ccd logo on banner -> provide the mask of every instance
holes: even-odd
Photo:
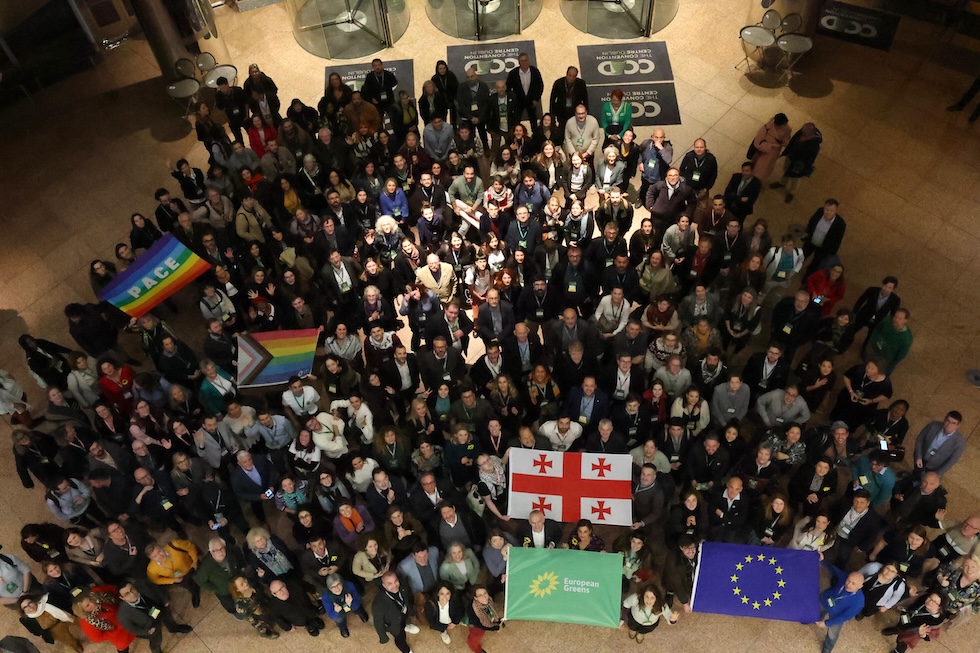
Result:
[[[600,62],[597,67],[598,72],[604,76],[620,76],[625,75],[648,74],[653,72],[655,68],[655,63],[649,59],[640,59],[638,60],[608,60]]]
[[[472,60],[465,62],[464,70],[467,70],[475,65],[478,75],[496,74],[508,72],[518,66],[518,62],[517,58],[511,57],[504,58]]]
[[[821,18],[820,25],[831,31],[868,38],[873,38],[877,36],[877,28],[872,25],[859,23],[855,20],[847,19],[832,15],[826,15]]]
[[[642,101],[632,101],[633,119],[642,118],[652,118],[658,116],[661,112],[661,106],[656,101],[650,100],[646,100]]]

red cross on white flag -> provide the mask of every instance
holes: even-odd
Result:
[[[510,456],[510,498],[508,504],[508,516],[525,520],[532,509],[541,509],[548,518],[563,522],[574,522],[582,518],[589,519],[594,523],[626,526],[632,524],[632,505],[631,456],[624,454],[605,454],[558,452],[518,449],[514,448]]]

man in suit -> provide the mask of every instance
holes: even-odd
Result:
[[[598,423],[594,432],[587,436],[584,450],[590,453],[610,453],[623,454],[628,453],[628,448],[626,439],[624,435],[615,431],[612,421],[607,418],[602,418]]]
[[[406,634],[416,634],[420,632],[419,626],[407,623],[408,615],[410,610],[415,603],[408,588],[402,588],[397,575],[394,571],[388,571],[381,578],[381,590],[375,598],[372,605],[373,622],[381,644],[388,643],[390,634],[397,649],[402,653],[411,653],[411,649],[407,642]]]
[[[253,459],[252,454],[246,450],[239,450],[236,455],[236,465],[231,468],[230,483],[233,491],[240,501],[249,501],[253,513],[260,523],[266,523],[264,511],[264,503],[273,499],[279,476],[273,464],[264,455]]]
[[[437,533],[435,528],[440,518],[439,507],[442,502],[447,501],[457,504],[460,499],[459,494],[447,479],[437,479],[434,473],[428,472],[422,474],[417,485],[411,488],[409,498],[410,510],[423,524],[429,534],[430,540],[436,539]]]
[[[645,374],[641,365],[634,365],[631,356],[628,352],[620,352],[616,357],[615,362],[607,366],[600,375],[598,381],[599,386],[611,390],[612,394],[613,406],[624,405],[629,394],[642,395],[644,388]]]
[[[456,98],[459,115],[460,124],[470,124],[476,133],[475,138],[482,139],[484,149],[489,150],[490,142],[487,127],[487,119],[489,115],[492,98],[488,85],[479,79],[476,66],[472,65],[465,72],[466,79],[459,84]]]
[[[164,472],[152,472],[140,467],[133,474],[136,484],[132,490],[132,501],[129,514],[133,517],[139,517],[149,524],[158,527],[164,526],[173,530],[183,539],[187,539],[187,534],[182,524],[177,518],[178,508],[178,497],[168,474]]]
[[[417,594],[424,594],[434,590],[439,580],[439,550],[434,546],[427,546],[419,541],[414,548],[412,554],[401,561],[398,565],[398,571],[402,579],[406,581],[413,592]]]
[[[644,463],[641,468],[639,481],[635,484],[632,495],[632,506],[634,522],[630,526],[631,530],[639,532],[647,536],[656,535],[663,532],[662,525],[666,515],[668,495],[665,491],[664,484],[659,482],[657,468],[651,463]],[[668,496],[674,496],[672,490]]]
[[[881,525],[881,518],[871,507],[870,492],[865,489],[860,489],[854,492],[850,503],[842,502],[835,511],[833,523],[836,523],[837,551],[832,564],[837,567],[844,568],[848,567],[853,549],[858,548],[867,554],[870,553],[876,542]]]
[[[741,173],[733,174],[724,192],[725,204],[728,210],[736,216],[741,224],[753,213],[755,203],[762,189],[761,182],[754,176],[753,171],[754,166],[752,162],[746,160],[741,167]]]
[[[550,112],[554,118],[554,125],[561,134],[568,120],[574,116],[576,107],[583,104],[588,110],[588,92],[586,84],[582,79],[578,77],[579,71],[576,66],[569,66],[564,77],[557,79],[552,86],[550,97]]]
[[[360,277],[362,270],[360,264],[351,258],[342,256],[341,251],[335,250],[329,253],[327,264],[320,269],[320,275],[329,308],[336,314],[353,315],[363,292],[363,284]]]
[[[567,352],[571,343],[577,341],[582,343],[589,355],[598,358],[603,349],[602,339],[597,329],[586,320],[579,317],[577,311],[573,308],[566,308],[562,313],[561,317],[547,324],[544,329],[545,345],[553,359]]]
[[[351,562],[345,548],[334,542],[328,543],[323,537],[319,537],[307,543],[307,547],[300,557],[300,564],[306,580],[312,584],[321,592],[327,589],[326,582],[329,575],[337,573],[346,578],[350,577]]]
[[[372,483],[366,489],[364,493],[368,508],[377,523],[381,523],[387,518],[387,514],[390,508],[395,507],[403,509],[408,509],[409,500],[405,481],[397,476],[389,476],[387,472],[379,466],[372,471]]]
[[[535,509],[530,512],[526,524],[522,524],[518,531],[518,540],[521,547],[528,548],[546,548],[551,549],[560,547],[562,540],[562,527],[558,522],[546,518],[541,510]]]
[[[371,61],[371,72],[366,74],[361,90],[362,95],[364,100],[374,105],[380,113],[395,103],[395,89],[398,84],[398,80],[392,72],[385,70],[384,65],[381,59],[376,58]]]
[[[311,636],[316,637],[320,635],[320,630],[324,628],[324,623],[318,615],[317,608],[320,604],[318,600],[315,604],[300,585],[293,585],[292,591],[283,580],[275,579],[269,585],[269,591],[271,598],[267,604],[276,623],[284,632],[290,632],[294,626],[304,627]]]
[[[512,333],[505,338],[502,345],[505,371],[515,380],[524,379],[531,372],[535,365],[543,361],[544,351],[536,330],[532,333],[527,323],[521,321],[514,326]]]
[[[818,305],[811,303],[810,293],[804,289],[800,289],[792,297],[784,297],[775,304],[772,314],[770,332],[775,337],[780,338],[784,345],[783,359],[793,362],[796,350],[810,341],[814,338],[820,319],[820,309]]]
[[[561,414],[582,425],[584,433],[587,437],[598,429],[599,422],[608,417],[611,408],[610,401],[606,393],[597,388],[596,378],[592,376],[586,376],[581,385],[571,389],[563,406]]]
[[[898,279],[893,276],[888,276],[883,279],[880,287],[870,287],[866,289],[855,303],[853,308],[854,316],[855,332],[868,326],[868,336],[878,323],[894,314],[901,305],[901,298],[894,292],[898,284]]]
[[[496,80],[494,92],[490,99],[487,120],[487,126],[491,136],[490,150],[487,152],[488,156],[495,156],[503,143],[503,147],[509,147],[510,135],[515,125],[520,122],[521,107],[517,104],[515,95],[507,88],[506,80]]]
[[[709,506],[709,517],[710,539],[715,541],[730,542],[743,542],[747,523],[750,515],[750,503],[747,495],[743,495],[743,481],[737,476],[732,476],[725,487],[716,487],[712,494]]]
[[[532,128],[536,127],[542,113],[541,101],[544,89],[543,78],[538,68],[530,64],[529,54],[523,52],[518,55],[518,67],[509,72],[506,82],[506,88],[513,95],[516,115],[515,120],[511,127],[519,121],[526,115],[531,124]]]
[[[463,358],[459,351],[449,347],[446,336],[438,335],[431,342],[430,348],[422,351],[418,356],[418,360],[423,384],[426,388],[434,389],[444,382],[456,387],[465,381],[467,374],[467,369]]]
[[[433,342],[437,337],[441,336],[445,338],[448,345],[458,352],[465,354],[468,348],[470,334],[473,330],[473,322],[460,307],[459,301],[454,299],[448,302],[445,306],[443,315],[436,318],[427,320],[426,329],[426,342]]]
[[[942,422],[932,421],[921,430],[916,439],[914,451],[915,466],[912,474],[919,479],[925,472],[935,472],[940,478],[956,464],[964,452],[966,444],[965,439],[959,429],[963,416],[957,411],[949,411]]]
[[[407,406],[415,396],[421,381],[421,376],[418,362],[414,353],[409,353],[404,345],[399,344],[394,347],[393,358],[384,362],[380,369],[380,376],[388,397],[393,402],[400,415],[404,416]]]
[[[476,360],[470,369],[469,375],[477,394],[484,397],[488,396],[492,389],[496,387],[496,380],[498,375],[505,372],[500,342],[490,341],[486,348],[486,353]]]
[[[418,268],[416,272],[417,281],[436,294],[444,306],[456,296],[458,280],[450,264],[442,262],[437,254],[431,252],[426,258],[426,266]]]
[[[771,390],[784,387],[788,379],[789,369],[788,364],[783,356],[784,348],[782,344],[772,341],[765,352],[758,352],[750,356],[743,369],[741,379],[749,387],[752,402],[760,395]]]
[[[659,233],[663,233],[670,225],[675,224],[682,214],[693,220],[694,212],[697,206],[697,198],[695,192],[686,182],[682,180],[679,172],[676,168],[672,168],[667,171],[666,178],[651,185],[645,197],[645,206],[649,211]]]
[[[476,334],[483,340],[485,344],[495,340],[499,342],[513,331],[516,321],[513,308],[509,302],[501,300],[499,290],[492,288],[486,292],[486,302],[479,312],[476,323]]]
[[[813,254],[813,258],[805,274],[808,276],[820,268],[822,263],[829,257],[837,255],[846,230],[846,222],[839,214],[839,204],[838,200],[831,198],[826,200],[822,208],[816,210],[809,220],[803,240],[803,249],[805,257]]]
[[[157,585],[145,584],[142,592],[131,582],[127,582],[119,588],[118,620],[123,629],[142,639],[148,639],[151,653],[162,653],[163,627],[172,633],[190,633],[193,629],[191,625],[177,623],[171,612],[165,591]]]

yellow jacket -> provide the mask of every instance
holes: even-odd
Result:
[[[153,560],[148,563],[147,570],[147,577],[153,583],[159,585],[168,585],[176,583],[180,579],[186,576],[197,567],[199,554],[195,545],[189,540],[174,539],[162,547],[168,555],[168,560],[161,564]]]

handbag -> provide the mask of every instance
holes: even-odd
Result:
[[[467,493],[466,500],[469,507],[477,516],[482,517],[486,507],[485,502],[481,496],[480,496],[478,484],[474,484]]]
[[[754,138],[748,147],[745,158],[748,160],[752,160],[758,152],[758,151],[754,144]]]

